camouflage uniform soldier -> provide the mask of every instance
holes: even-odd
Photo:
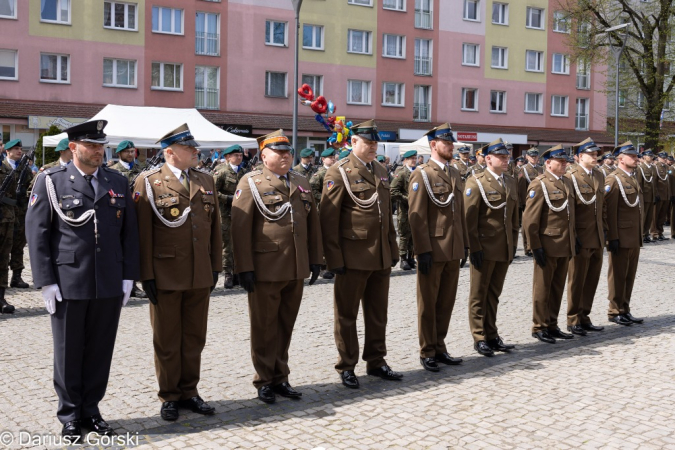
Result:
[[[143,170],[143,166],[135,161],[137,151],[133,142],[126,140],[119,143],[115,151],[119,158],[118,162],[111,167],[112,169],[116,170],[126,177],[130,182]]]
[[[63,138],[57,145],[55,149],[55,152],[59,153],[59,159],[57,160],[42,166],[38,171],[41,172],[52,167],[66,166],[71,162],[73,157],[70,149],[68,145],[69,142],[67,138]]]
[[[320,214],[319,206],[323,192],[324,178],[327,171],[336,161],[336,150],[332,147],[330,147],[321,153],[323,165],[311,176],[310,183],[311,190],[316,203],[317,211]],[[321,275],[323,279],[334,279],[334,273],[327,270],[322,270]],[[323,266],[325,267],[325,258]]]
[[[215,187],[217,192],[220,209],[221,219],[221,227],[223,247],[223,258],[224,284],[224,289],[232,289],[234,284],[233,280],[234,266],[234,260],[232,247],[231,212],[232,203],[237,186],[245,172],[239,168],[243,158],[243,148],[238,145],[233,145],[223,150],[222,154],[227,161],[216,166],[213,175],[215,179]]]
[[[5,300],[5,291],[8,287],[8,271],[10,255],[12,245],[14,230],[16,203],[15,195],[16,187],[16,177],[9,185],[6,190],[4,195],[0,201],[0,312],[3,314],[10,314],[14,312],[15,308]],[[4,182],[6,177],[11,173],[12,169],[4,162],[0,164],[0,185]],[[13,141],[7,143],[8,148]]]
[[[317,169],[312,163],[315,153],[313,149],[309,148],[305,148],[300,152],[301,162],[293,168],[293,170],[305,176],[309,179],[316,171]]]
[[[400,265],[402,270],[412,270],[415,266],[412,236],[408,216],[408,191],[410,176],[416,166],[417,154],[416,150],[411,150],[403,154],[402,160],[403,164],[396,172],[393,180],[391,183],[391,196],[393,201],[398,201],[398,214],[397,212],[398,224]]]

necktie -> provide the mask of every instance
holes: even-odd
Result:
[[[445,174],[449,176],[449,168],[448,164],[445,164],[444,166],[444,170]]]
[[[497,178],[498,183],[502,188],[503,186],[503,180],[501,176]]]
[[[280,178],[282,181],[285,187],[288,188],[289,186],[288,181],[286,177],[287,176],[280,176]]]
[[[181,179],[181,183],[189,193],[190,190],[187,172],[182,172]]]
[[[95,190],[92,183],[93,175],[84,175],[84,177],[87,182],[91,188],[95,195]]]
[[[373,168],[372,163],[367,163],[366,166],[368,170],[372,175],[373,173]]]

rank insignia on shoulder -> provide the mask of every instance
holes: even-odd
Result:
[[[605,192],[608,193],[610,192],[611,188],[609,185],[606,185],[605,188]]]
[[[235,199],[237,199],[241,196],[242,190],[240,189],[235,192]]]
[[[161,180],[155,180],[154,183],[154,185],[159,186],[161,186],[162,183]]]
[[[30,206],[33,206],[36,202],[38,198],[38,194],[33,194],[30,199]]]
[[[257,184],[261,184],[259,183],[263,182],[259,179],[255,179],[255,183]]]
[[[535,191],[533,190],[531,190],[529,194],[530,199],[531,198],[534,198],[535,196]]]
[[[140,192],[136,191],[135,193],[134,191],[133,198],[134,202],[138,202],[140,198]]]
[[[326,189],[330,191],[334,186],[334,181],[327,181],[326,184]]]
[[[471,195],[472,189],[470,188],[469,187],[466,191],[466,195],[467,197]]]
[[[414,184],[413,182],[412,189],[413,191],[417,191],[419,188],[419,183],[415,182]]]

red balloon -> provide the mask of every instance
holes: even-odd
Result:
[[[327,101],[324,96],[320,96],[311,104],[311,108],[315,113],[320,114],[324,114],[327,110]]]
[[[310,101],[314,100],[314,94],[312,88],[307,84],[303,84],[298,90],[298,95]]]

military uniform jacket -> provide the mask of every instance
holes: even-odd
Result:
[[[533,249],[543,248],[547,257],[572,257],[575,246],[575,217],[574,208],[575,204],[574,189],[569,180],[561,177],[558,181],[550,172],[546,171],[530,183],[527,202],[522,219],[529,246]],[[551,205],[555,208],[560,208],[567,200],[567,206],[558,212],[550,209],[545,199],[542,185],[542,181],[546,188]]]
[[[239,182],[244,177],[244,171],[241,169],[235,173],[228,161],[217,166],[216,165],[213,175],[215,182],[215,186],[217,193],[220,209],[220,213],[222,217],[229,217],[231,214],[231,206],[236,189]]]
[[[486,168],[486,166],[481,165],[477,163],[475,165],[471,166],[471,172],[473,176],[475,176],[479,174],[484,172]]]
[[[571,181],[575,191],[575,223],[576,235],[580,242],[583,248],[587,248],[596,249],[604,247],[605,238],[604,237],[607,228],[606,217],[607,212],[604,197],[605,176],[596,167],[592,171],[593,177],[591,178],[581,166],[576,166],[564,176]],[[590,204],[585,203],[590,201],[595,195],[595,201]],[[576,180],[576,186],[573,185]]]
[[[653,165],[655,176],[655,193],[660,197],[661,201],[669,200],[670,194],[668,175],[668,167],[665,163],[657,162]]]
[[[290,183],[289,188],[272,172],[265,167],[261,170],[249,173],[239,182],[232,206],[232,228],[235,232],[233,243],[233,251],[237,273],[255,271],[257,281],[272,282],[299,280],[308,277],[310,264],[323,264],[320,222],[307,177],[290,170],[287,175]],[[258,193],[265,208],[274,213],[280,209],[284,203],[290,202],[292,215],[290,210],[278,220],[274,221],[266,219],[256,205],[249,179],[253,181],[254,188]]]
[[[180,183],[166,163],[162,168],[151,171],[136,180],[134,197],[136,202],[140,237],[141,280],[156,280],[157,288],[165,290],[188,290],[213,286],[212,272],[222,272],[222,241],[219,210],[212,176],[193,168],[189,170],[190,192]],[[145,182],[147,178],[154,197],[154,204],[158,212],[165,220],[172,221],[178,219],[189,205],[192,211],[183,225],[173,228],[166,225],[160,220],[150,204]]]
[[[26,236],[28,241],[33,278],[36,288],[58,283],[63,299],[76,300],[117,297],[122,295],[122,280],[139,280],[139,239],[136,217],[127,180],[117,172],[105,167],[99,167],[97,176],[98,188],[95,196],[91,187],[73,164],[47,169],[38,176],[31,194],[26,220]],[[80,227],[70,226],[52,207],[47,192],[46,181],[48,175],[52,180],[58,204],[55,206],[69,219],[78,219],[87,211],[93,210],[98,221],[98,240],[95,235],[94,217]]]
[[[301,162],[294,167],[293,166],[293,171],[294,171],[304,176],[309,179],[316,171],[316,167],[314,165],[310,164],[309,168],[305,169]]]
[[[637,178],[643,196],[644,202],[650,204],[655,202],[656,192],[656,170],[654,165],[648,166],[645,162],[640,162],[638,166],[635,170],[635,174]]]
[[[459,159],[452,162],[451,166],[456,169],[459,173],[461,177],[462,180],[465,180],[470,167],[469,165],[460,159]]]
[[[310,179],[310,184],[315,201],[318,207],[321,200],[322,193],[324,180],[327,169],[325,166],[323,166],[317,170],[317,172],[312,175]]]
[[[407,166],[401,166],[395,173],[393,180],[391,183],[391,198],[395,201],[399,201],[402,208],[407,209],[408,205],[409,183],[412,173]]]
[[[16,198],[16,208],[15,212],[21,212],[25,213],[27,209],[28,205],[28,197],[32,188],[34,176],[31,170],[30,166],[26,166],[26,175],[25,180],[23,184],[25,191],[25,195],[21,198]],[[15,185],[19,180],[20,172],[16,171],[14,176],[15,180],[14,187],[14,197],[16,197],[16,190],[18,186]],[[13,168],[9,162],[9,158],[5,158],[1,164],[6,165],[7,169],[11,172]]]
[[[467,223],[470,252],[483,251],[485,260],[507,262],[512,260],[514,256],[514,249],[518,241],[519,220],[518,209],[519,204],[517,183],[515,179],[507,174],[503,176],[505,186],[501,186],[491,173],[487,170],[468,179],[465,187],[464,202],[464,209]],[[484,199],[478,183],[480,183],[485,194]],[[504,204],[507,203],[501,209],[494,209]],[[486,199],[493,208],[489,207],[486,203]]]
[[[13,179],[10,183],[0,203],[0,211],[1,215],[0,219],[0,223],[15,222],[16,200],[16,190],[18,177],[18,173],[14,172]],[[0,165],[0,185],[4,182],[6,178],[13,170],[5,160]]]
[[[445,173],[436,162],[431,161],[418,167],[412,173],[410,178],[409,205],[408,215],[412,234],[414,250],[416,255],[432,252],[432,262],[445,262],[464,258],[464,249],[469,247],[462,192],[462,182],[458,171],[453,167],[449,167],[449,174]],[[440,207],[431,199],[423,178],[422,171],[426,174],[434,197],[441,202],[447,201],[451,194],[455,196],[447,206]]]
[[[137,176],[143,169],[140,165],[136,163],[129,169],[123,166],[119,161],[110,168],[116,170],[128,179],[130,183],[136,175]]]
[[[370,173],[365,165],[353,154],[329,167],[325,176],[320,216],[326,262],[329,268],[345,267],[349,269],[375,271],[390,268],[393,258],[397,258],[398,250],[396,235],[391,209],[390,186],[387,171],[381,164],[373,162],[374,174]],[[368,201],[376,192],[379,198],[371,207],[360,207],[350,195],[349,191],[360,201]],[[345,171],[348,183],[345,184],[340,168]]]
[[[608,228],[607,241],[619,239],[620,248],[637,248],[642,247],[644,203],[642,193],[636,178],[627,174],[619,168],[605,179],[605,199],[607,211],[607,222]],[[624,188],[625,200],[622,194],[619,184]],[[635,206],[629,206],[627,202]]]
[[[668,170],[669,192],[671,197],[675,195],[675,167],[669,165]]]
[[[614,167],[607,166],[603,164],[603,165],[599,167],[599,169],[603,174],[606,177],[610,174],[612,173],[617,169]]]

